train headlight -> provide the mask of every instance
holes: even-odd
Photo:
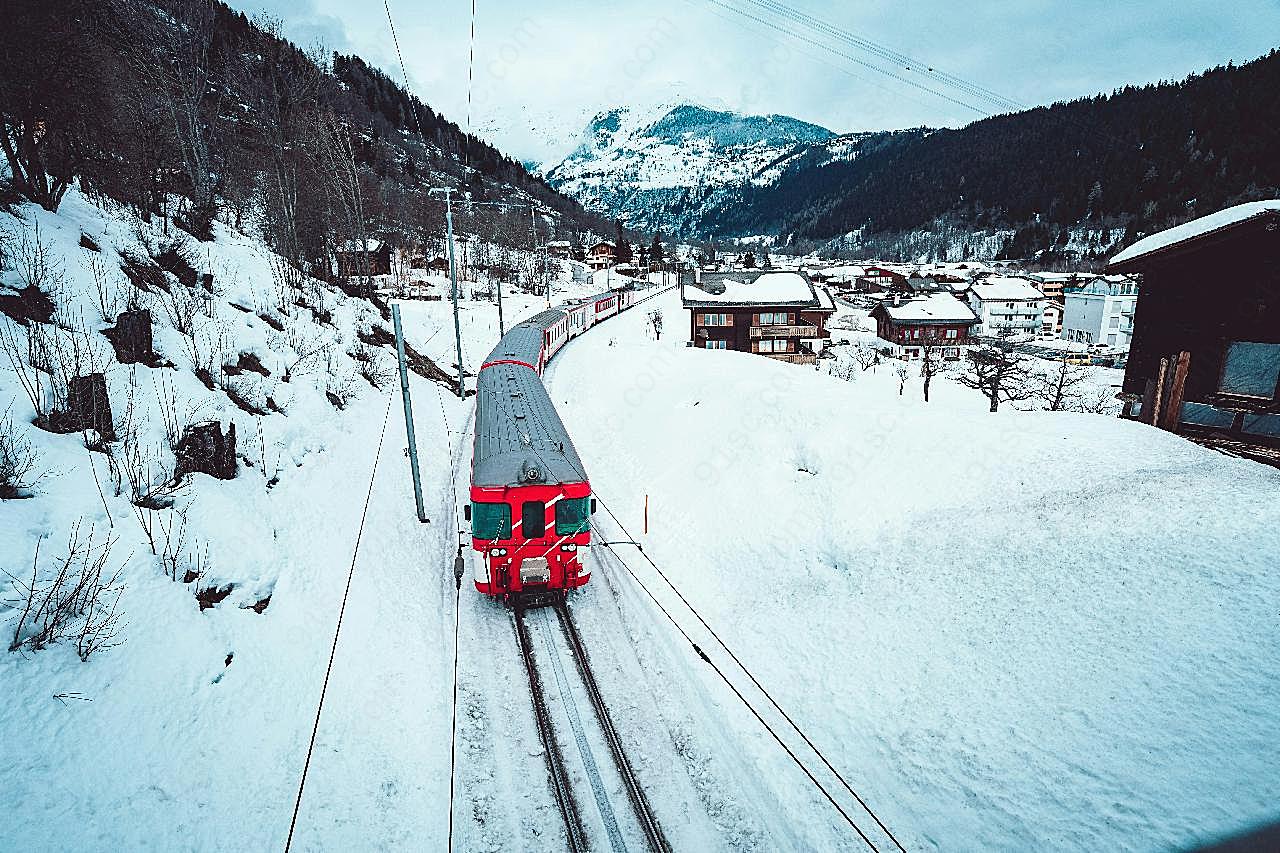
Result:
[[[573,552],[577,550],[577,545],[570,543],[561,546],[561,550],[568,552]]]

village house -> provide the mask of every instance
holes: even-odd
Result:
[[[1077,289],[1085,283],[1091,276],[1073,272],[1040,272],[1038,273],[1028,273],[1027,276],[1043,294],[1046,298],[1062,304],[1066,292]]]
[[[893,345],[892,353],[897,357],[909,360],[921,358],[926,347],[935,347],[944,359],[955,360],[961,357],[965,349],[973,343],[970,331],[979,320],[966,304],[948,293],[931,293],[907,298],[898,296],[880,303],[873,308],[870,316],[877,322],[877,336]]]
[[[812,364],[830,335],[825,325],[835,306],[825,288],[814,286],[805,276],[794,272],[772,272],[750,279],[715,276],[715,280],[681,286],[683,306],[690,311],[690,341],[693,346],[710,349],[726,349],[756,353],[791,363]]]
[[[572,248],[570,241],[560,240],[554,240],[547,243],[543,248],[548,257],[560,259],[570,259]]]
[[[1167,429],[1186,433],[1209,443],[1225,443],[1234,451],[1280,463],[1280,350],[1280,199],[1239,205],[1145,238],[1116,255],[1107,268],[1114,273],[1143,274],[1123,387],[1127,400],[1125,414]]]
[[[1035,335],[1041,330],[1045,297],[1027,278],[1008,276],[993,276],[974,282],[968,292],[969,306],[979,320],[973,331],[975,335],[989,337],[1006,336]]]
[[[1102,344],[1115,349],[1128,350],[1132,334],[1134,313],[1138,297],[1137,283],[1124,276],[1104,277],[1100,276],[1094,278],[1079,289],[1066,292],[1063,311],[1061,336],[1064,340],[1089,344]]]
[[[1063,317],[1063,308],[1057,301],[1046,299],[1043,309],[1040,336],[1044,338],[1051,338],[1056,339],[1060,337],[1062,331]]]
[[[586,257],[586,263],[595,271],[605,269],[613,265],[616,260],[616,247],[611,241],[600,241],[589,248]]]
[[[370,276],[385,275],[391,273],[391,247],[383,241],[370,239],[365,241],[348,241],[340,245],[336,251],[337,275],[343,278],[350,278],[358,276]]]
[[[887,292],[896,290],[902,292],[906,290],[908,278],[906,275],[883,266],[864,266],[861,276],[857,277],[855,285],[856,289],[862,292],[873,293]]]

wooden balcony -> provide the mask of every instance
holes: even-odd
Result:
[[[803,324],[801,325],[770,325],[752,326],[749,330],[750,339],[765,337],[774,338],[826,338],[830,336],[825,330],[820,330],[815,326]]]
[[[817,355],[812,353],[798,352],[796,353],[758,353],[760,355],[787,363],[798,364],[814,364],[817,360]]]

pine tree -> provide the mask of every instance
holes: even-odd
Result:
[[[620,219],[616,223],[616,249],[615,258],[617,263],[631,263],[633,259],[633,255],[631,247],[625,238],[622,225]]]
[[[655,233],[649,249],[649,255],[650,265],[654,267],[661,266],[664,262],[664,252],[660,233]]]

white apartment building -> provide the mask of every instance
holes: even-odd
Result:
[[[1029,279],[1010,276],[993,276],[974,282],[968,293],[969,304],[979,321],[972,331],[976,335],[990,337],[1006,335],[1033,336],[1041,331],[1044,312],[1045,296]]]
[[[1127,276],[1100,276],[1087,283],[1080,291],[1066,293],[1061,336],[1064,340],[1095,344],[1103,344],[1121,350],[1128,350],[1133,332],[1133,316],[1137,300],[1137,284]]]

